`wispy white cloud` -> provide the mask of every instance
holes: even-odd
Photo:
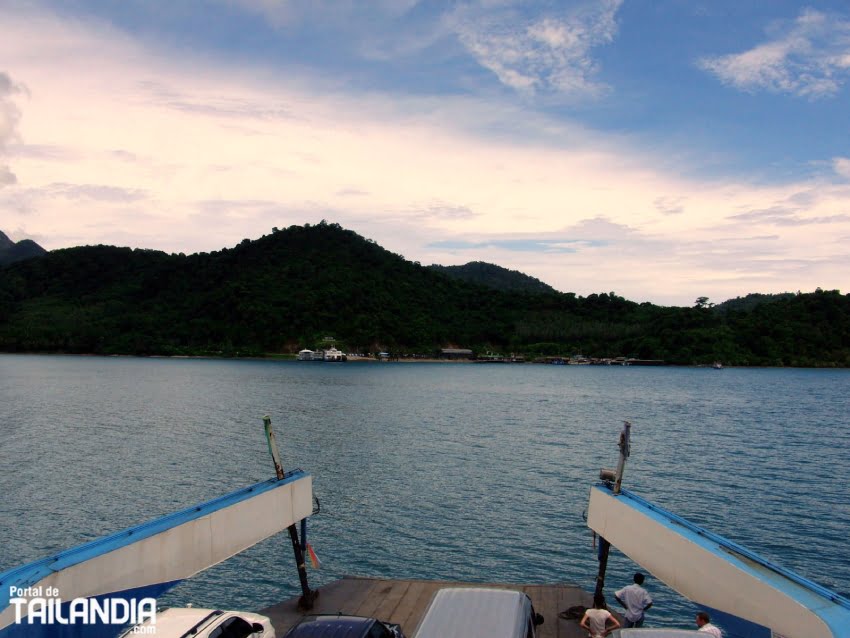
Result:
[[[819,216],[805,216],[805,210],[778,205],[767,209],[754,210],[729,216],[729,219],[747,222],[757,222],[761,224],[780,226],[798,226],[832,224],[850,222],[850,214],[838,214]]]
[[[776,35],[770,40],[742,53],[705,57],[698,61],[698,67],[716,75],[723,83],[748,91],[765,90],[792,94],[812,99],[828,97],[836,94],[850,74],[850,21],[845,17],[832,15],[806,8],[793,22],[775,27]]]
[[[617,33],[616,13],[624,0],[580,0],[570,3],[511,0],[463,0],[446,10],[432,6],[417,12],[418,0],[385,0],[367,3],[345,0],[217,0],[222,3],[261,17],[273,28],[285,33],[305,25],[323,37],[331,37],[332,49],[375,62],[396,64],[427,52],[428,59],[457,61],[471,58],[478,65],[492,72],[501,83],[524,94],[548,94],[574,99],[598,95],[609,88],[595,79],[600,68],[593,55],[593,49],[612,42]]]
[[[503,84],[523,93],[552,92],[572,97],[598,94],[608,87],[594,79],[598,71],[598,64],[591,55],[592,48],[612,42],[617,32],[616,14],[623,0],[603,0],[586,3],[574,8],[561,8],[530,17],[522,11],[522,3],[494,3],[484,0],[460,4],[444,18],[445,22],[480,64],[493,72]]]
[[[654,203],[657,210],[665,215],[676,215],[684,213],[684,199],[680,197],[659,197],[655,199]]]
[[[445,202],[434,202],[405,212],[405,216],[409,219],[413,219],[417,218],[424,223],[437,223],[451,221],[472,220],[481,215],[468,206],[460,204],[453,204]]]
[[[131,189],[99,184],[80,184],[54,183],[44,187],[44,194],[49,197],[60,197],[73,200],[80,200],[84,199],[108,202],[132,202],[144,199],[148,196],[145,191],[138,189]]]

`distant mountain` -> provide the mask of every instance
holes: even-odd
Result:
[[[461,266],[450,266],[432,265],[428,268],[465,282],[486,286],[498,290],[508,292],[549,293],[556,293],[555,289],[535,278],[515,270],[510,270],[500,266],[480,261],[474,261]]]
[[[294,226],[215,252],[186,255],[100,245],[54,250],[38,259],[27,259],[0,267],[0,352],[62,352],[71,353],[241,356],[296,352],[303,347],[314,348],[330,335],[347,352],[433,353],[440,348],[459,347],[482,351],[523,353],[529,358],[547,356],[634,357],[686,364],[722,361],[724,365],[850,366],[850,295],[820,290],[762,302],[751,309],[724,313],[709,307],[664,307],[630,301],[608,292],[581,297],[573,293],[505,291],[470,283],[409,261],[340,226],[323,222],[317,225]],[[11,242],[3,235],[1,244],[7,251]]]
[[[12,241],[0,230],[0,266],[26,259],[43,255],[48,252],[32,240],[22,240],[16,243]]]

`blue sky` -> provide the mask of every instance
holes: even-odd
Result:
[[[5,37],[0,42],[0,228],[16,240],[29,236],[48,248],[99,242],[187,253],[216,250],[285,226],[327,219],[353,229],[411,260],[449,265],[480,259],[527,272],[566,292],[614,291],[634,300],[686,305],[703,294],[717,301],[751,292],[847,288],[850,232],[850,6],[846,2],[660,1],[525,2],[473,0],[463,2],[230,0],[45,2],[4,1],[0,5]]]

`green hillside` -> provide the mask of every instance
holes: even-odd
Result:
[[[317,345],[325,336],[333,336],[343,350],[354,351],[390,350],[427,353],[449,346],[540,355],[633,356],[686,364],[720,360],[729,365],[850,365],[850,298],[835,291],[800,294],[721,313],[707,307],[669,308],[631,302],[610,292],[579,297],[571,293],[505,292],[461,281],[410,262],[337,225],[324,223],[313,226],[293,226],[226,250],[187,256],[98,245],[51,251],[43,257],[0,267],[0,352],[256,355],[289,352]]]
[[[538,293],[555,293],[555,289],[539,280],[516,270],[511,270],[489,263],[477,261],[460,266],[450,266],[432,265],[428,268],[447,275],[453,278],[470,283],[481,285],[501,291]]]

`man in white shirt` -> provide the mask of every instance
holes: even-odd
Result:
[[[645,579],[644,575],[639,572],[634,574],[634,584],[627,586],[615,593],[615,598],[626,610],[624,615],[625,621],[624,628],[638,628],[642,627],[644,621],[645,613],[652,605],[652,599],[648,593],[642,586]]]
[[[711,623],[709,614],[703,611],[701,611],[696,614],[696,623],[698,626],[698,631],[707,633],[716,638],[723,638],[723,634],[721,629]]]

